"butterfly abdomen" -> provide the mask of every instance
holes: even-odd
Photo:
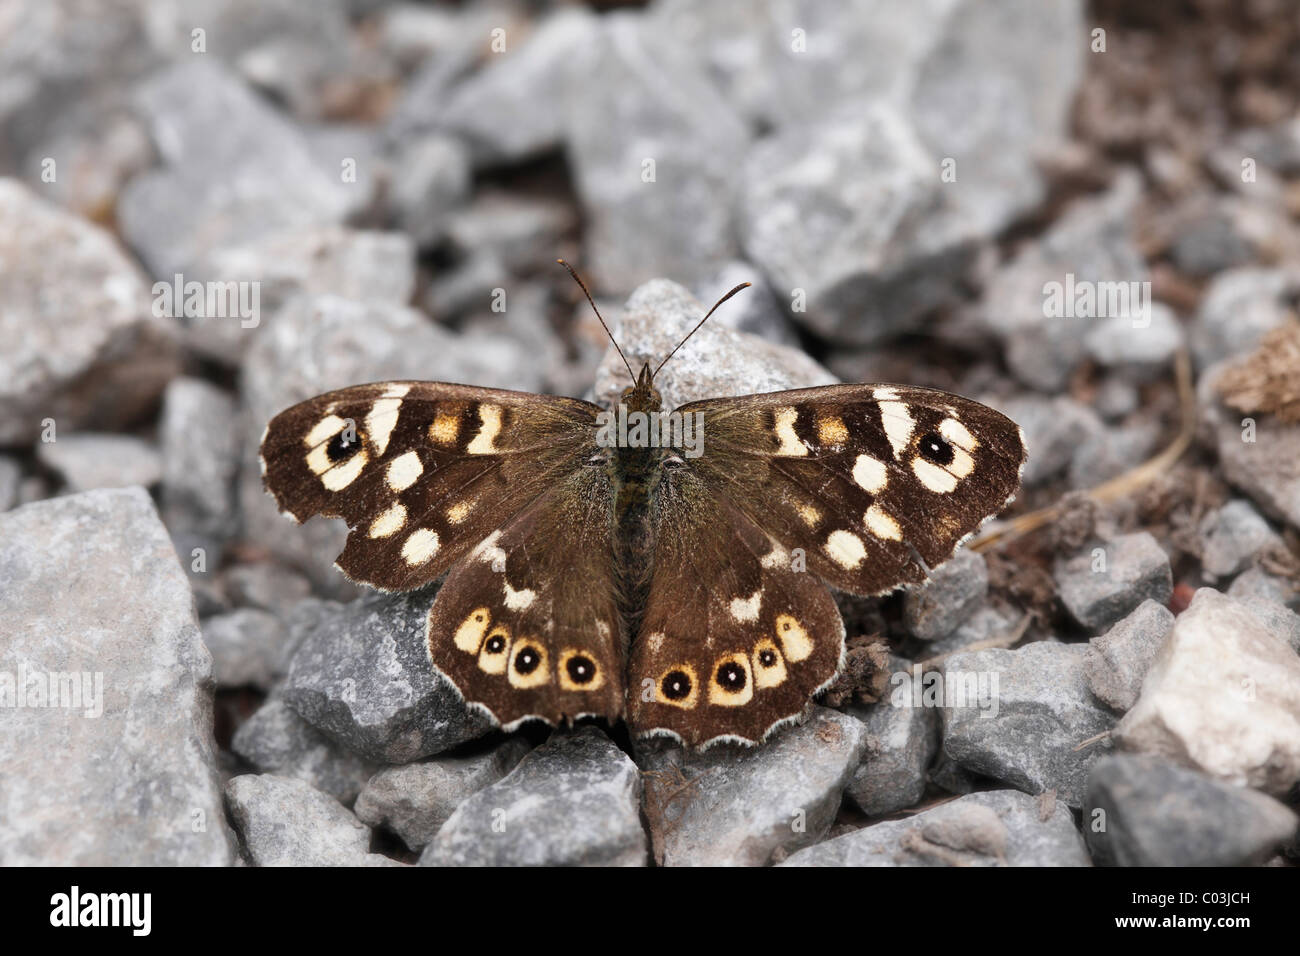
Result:
[[[635,634],[648,595],[653,545],[652,497],[659,480],[659,469],[664,450],[655,448],[619,448],[611,458],[611,480],[614,487],[616,576],[619,583],[619,607],[629,634]]]

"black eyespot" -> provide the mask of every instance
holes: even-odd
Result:
[[[502,652],[505,647],[505,639],[500,635],[493,635],[488,638],[485,647],[486,652],[490,654],[497,654]]]
[[[326,454],[331,462],[339,462],[352,456],[362,445],[359,434],[353,429],[345,428],[330,439],[326,447]]]
[[[744,668],[736,662],[732,661],[723,664],[718,668],[715,678],[717,684],[725,690],[734,693],[744,689],[747,681],[747,676]]]
[[[775,652],[769,648],[761,651],[758,656],[759,662],[763,667],[768,668],[775,666],[777,662],[777,658]]]
[[[918,447],[921,457],[930,462],[944,467],[954,460],[954,451],[951,443],[935,432],[929,432],[919,439]]]
[[[592,681],[596,673],[595,663],[590,658],[580,655],[574,655],[567,660],[566,669],[570,680],[575,684],[586,684]]]
[[[661,691],[664,697],[673,701],[683,700],[690,695],[692,688],[691,678],[683,670],[674,670],[665,675],[661,681]]]
[[[525,646],[515,655],[514,664],[516,672],[522,675],[530,674],[539,666],[541,659],[537,651],[531,647]]]

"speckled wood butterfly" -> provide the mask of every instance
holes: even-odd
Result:
[[[721,740],[757,743],[802,714],[811,699],[837,677],[844,657],[844,626],[827,587],[873,596],[922,579],[1015,494],[1026,451],[1017,424],[982,404],[941,391],[900,385],[839,385],[697,401],[665,414],[648,364],[623,393],[617,428],[605,408],[570,398],[420,381],[381,382],[335,390],[289,408],[271,420],[261,446],[264,482],[282,509],[299,522],[317,514],[344,518],[351,531],[336,566],[351,579],[388,592],[413,589],[447,575],[428,615],[427,640],[432,663],[474,704],[507,729],[533,717],[555,724],[587,715],[626,720],[638,735],[671,735],[697,747]]]

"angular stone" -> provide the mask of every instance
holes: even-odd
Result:
[[[1080,3],[1035,4],[1026,0],[997,3],[989,0],[883,5],[866,0],[792,8],[776,0],[713,0],[705,4],[673,0],[652,5],[649,15],[658,29],[688,50],[737,109],[758,128],[793,129],[840,107],[885,102],[913,120],[926,147],[937,157],[957,158],[957,179],[948,186],[987,235],[996,234],[1013,216],[1039,202],[1044,185],[1033,158],[1066,136],[1070,108],[1086,50]]]
[[[239,423],[236,403],[229,394],[203,380],[185,377],[172,381],[165,392],[159,434],[163,457],[162,513],[171,532],[225,540],[238,533],[234,483],[239,467]]]
[[[136,485],[147,487],[158,485],[163,473],[163,462],[156,447],[150,443],[132,436],[107,433],[71,433],[59,436],[55,442],[41,442],[36,445],[37,460],[59,475],[68,491],[79,492],[102,488],[120,488]]]
[[[213,675],[218,687],[234,687],[249,686],[268,691],[278,678],[284,674],[290,646],[286,629],[274,614],[251,608],[240,608],[231,612],[206,618],[202,625],[203,640],[213,657]]]
[[[398,225],[422,247],[432,246],[442,239],[452,212],[467,200],[471,189],[471,172],[467,153],[458,141],[446,136],[429,135],[404,144],[394,159],[388,200]]]
[[[281,692],[285,702],[312,725],[352,751],[381,763],[405,763],[443,751],[486,732],[490,724],[481,714],[471,713],[455,688],[430,665],[426,643],[426,619],[434,594],[427,588],[404,595],[371,595],[353,602],[322,618],[314,629],[308,629],[295,650]]]
[[[662,866],[761,866],[818,841],[831,828],[844,791],[867,751],[868,729],[852,716],[815,706],[807,722],[778,733],[764,745],[751,749],[723,743],[694,754],[662,739],[637,743],[637,762],[651,780],[647,781],[646,815]]]
[[[1208,588],[1200,588],[1177,621],[1148,673],[1140,698],[1115,729],[1114,738],[1123,749],[1159,755],[1228,783],[1249,786],[1283,796],[1300,778],[1300,658],[1287,644],[1284,635],[1270,630],[1240,602]]]
[[[600,19],[583,7],[564,7],[546,16],[521,40],[508,33],[506,50],[451,88],[436,114],[435,125],[466,142],[477,165],[494,165],[530,159],[560,146],[576,101],[582,99],[584,86],[592,82],[587,72],[601,44]]]
[[[686,344],[654,379],[667,410],[698,399],[835,383],[833,375],[800,350],[781,346],[708,322]],[[660,279],[644,284],[629,298],[615,334],[633,369],[639,372],[642,363],[650,362],[652,370],[691,330],[708,310],[676,282]],[[622,389],[629,385],[626,369],[613,348],[608,349],[596,375],[594,402],[616,405]]]
[[[943,746],[947,754],[965,768],[1034,794],[1055,790],[1060,801],[1075,808],[1083,799],[1088,769],[1108,748],[1104,742],[1093,742],[1079,750],[1075,748],[1110,730],[1116,719],[1091,697],[1082,667],[1088,650],[1085,645],[1038,642],[1014,650],[992,649],[954,654],[940,664],[944,681]]]
[[[0,351],[0,445],[25,445],[41,435],[49,419],[63,435],[78,430],[115,429],[133,422],[149,407],[178,368],[175,324],[153,316],[144,279],[109,233],[45,201],[14,180],[0,179],[0,302],[0,341],[7,343]]]
[[[1038,487],[1057,477],[1071,465],[1079,449],[1104,432],[1104,425],[1092,409],[1066,396],[1048,398],[1035,394],[1024,394],[993,402],[993,406],[1019,424],[1024,432],[1028,455],[1022,474],[1022,483],[1027,488]]]
[[[1151,756],[1116,754],[1097,762],[1090,773],[1084,813],[1086,839],[1095,863],[1122,866],[1205,867],[1234,867],[1260,865],[1296,836],[1297,816],[1283,804],[1255,790],[1223,783]]]
[[[345,805],[351,804],[377,769],[377,765],[338,746],[301,718],[278,697],[273,695],[237,730],[232,740],[233,751],[262,773],[301,779]]]
[[[1151,535],[1144,531],[1119,536],[1104,542],[1095,542],[1072,556],[1058,559],[1054,574],[1061,600],[1074,619],[1092,633],[1103,632],[1147,599],[1166,605],[1172,596],[1172,575],[1167,555]]]
[[[6,729],[0,736],[0,807],[0,865],[113,866],[228,865],[235,855],[222,809],[213,735],[211,660],[201,640],[188,584],[148,494],[139,487],[96,491],[44,501],[0,513],[0,583],[4,613],[0,618],[0,692]],[[49,694],[50,678],[56,679],[56,695]]]
[[[1280,543],[1280,539],[1272,530],[1266,521],[1247,500],[1235,498],[1204,518],[1200,526],[1203,571],[1210,581],[1233,576],[1246,567],[1258,552],[1273,543]]]
[[[1246,267],[1225,271],[1214,277],[1203,296],[1191,330],[1191,342],[1198,369],[1204,369],[1225,359],[1253,351],[1267,332],[1289,320],[1292,314],[1294,298],[1300,294],[1300,269]]]
[[[748,129],[674,38],[662,36],[637,16],[617,12],[599,19],[600,38],[592,44],[593,58],[573,92],[565,145],[584,215],[584,260],[589,281],[606,293],[624,294],[656,276],[668,276],[687,285],[711,276],[737,252],[732,220],[732,198],[736,189],[736,171],[749,144]]]
[[[1076,202],[1036,241],[1027,245],[989,280],[979,311],[988,330],[1002,340],[1007,362],[1016,378],[1031,388],[1050,393],[1061,393],[1073,372],[1093,352],[1109,349],[1108,354],[1123,355],[1123,348],[1135,349],[1141,354],[1151,354],[1158,349],[1147,341],[1156,339],[1161,349],[1167,346],[1168,328],[1153,321],[1143,327],[1144,318],[1133,306],[1131,284],[1149,280],[1147,267],[1133,236],[1132,213],[1142,188],[1136,175],[1120,177],[1108,193]],[[1130,315],[1111,315],[1110,290],[1121,292],[1121,286],[1100,286],[1104,283],[1124,283],[1122,291],[1129,294],[1114,299],[1117,313],[1128,299]],[[1083,303],[1087,315],[1077,314],[1083,289],[1096,291],[1091,308]],[[1048,289],[1059,292],[1059,303],[1048,297]],[[1119,340],[1108,344],[1100,340],[1109,337]]]
[[[433,866],[645,866],[648,860],[646,840],[640,817],[641,779],[635,765],[597,728],[586,726],[558,734],[523,758],[510,774],[462,802],[423,852],[419,864]]]
[[[909,633],[922,641],[932,641],[948,636],[963,622],[969,619],[974,610],[984,601],[988,590],[988,570],[984,559],[979,553],[965,549],[959,549],[952,559],[932,571],[925,584],[905,591],[903,605],[903,622]]]
[[[790,857],[783,866],[1089,866],[1088,856],[1069,809],[1059,801],[1045,813],[1043,800],[1013,790],[996,790],[970,794],[903,820],[882,822],[813,846]]]
[[[360,301],[406,305],[414,293],[416,246],[404,233],[354,230],[335,225],[307,226],[274,232],[242,243],[214,249],[199,268],[202,274],[225,280],[256,283],[258,291],[256,324],[219,318],[187,320],[186,345],[206,357],[227,364],[240,363],[263,326],[290,300],[298,295],[333,295]]]
[[[358,798],[354,810],[359,819],[371,826],[386,828],[398,836],[410,849],[418,851],[431,842],[442,826],[465,800],[508,775],[531,748],[522,738],[512,737],[488,751],[467,756],[446,756],[381,770],[368,781]]]
[[[1247,496],[1266,515],[1283,520],[1300,529],[1300,425],[1283,423],[1273,415],[1249,415],[1223,405],[1217,392],[1217,384],[1221,371],[1231,363],[1225,362],[1204,371],[1197,385],[1198,404],[1206,430],[1212,434],[1224,477]]]
[[[221,578],[222,584],[231,601],[237,605],[282,613],[311,595],[310,582],[304,577],[281,565],[271,562],[255,562],[235,565],[224,571]]]
[[[938,164],[900,114],[883,104],[824,117],[812,127],[795,127],[754,147],[744,167],[739,229],[747,258],[761,266],[777,296],[790,301],[801,289],[803,301],[792,316],[819,334],[852,345],[870,344],[915,326],[924,314],[954,297],[956,285],[972,261],[978,232],[944,201],[949,193],[936,174]]]
[[[0,456],[0,512],[6,511],[18,504],[19,500],[20,486],[22,479],[22,468],[15,459],[5,456]]]
[[[193,274],[212,251],[287,229],[335,223],[345,217],[354,198],[337,168],[330,169],[314,154],[302,132],[216,60],[194,55],[152,75],[137,93],[138,108],[149,125],[165,166],[133,177],[120,197],[116,212],[122,233],[157,280],[171,282],[176,272],[198,282],[219,277]]]
[[[507,274],[512,274],[541,267],[554,268],[555,251],[563,237],[576,226],[576,212],[570,204],[547,198],[536,198],[496,192],[479,193],[467,206],[451,214],[447,226],[448,239],[465,255],[487,255],[500,264]],[[490,299],[484,297],[483,306],[487,307]]]
[[[1148,599],[1102,635],[1091,639],[1084,661],[1084,671],[1089,687],[1095,696],[1114,710],[1121,712],[1127,711],[1137,700],[1147,673],[1157,653],[1173,626],[1175,616],[1162,605]]]
[[[911,701],[895,702],[888,697],[871,707],[849,707],[848,712],[864,724],[870,737],[866,754],[845,790],[846,796],[869,816],[883,816],[914,805],[920,801],[926,789],[928,770],[939,750],[939,715],[936,708],[907,706]],[[895,672],[908,670],[911,662],[894,657],[890,663]]]
[[[251,862],[258,866],[371,866],[400,865],[385,856],[369,853],[370,831],[353,814],[331,797],[302,780],[272,775],[246,774],[232,778],[226,785],[226,797],[231,815]]]

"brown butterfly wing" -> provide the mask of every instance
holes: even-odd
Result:
[[[264,483],[283,511],[299,522],[317,514],[345,519],[351,531],[336,566],[351,579],[388,592],[413,589],[440,577],[463,555],[549,487],[579,468],[594,445],[597,405],[566,398],[430,382],[381,382],[329,392],[280,412],[269,424],[261,446]]]
[[[586,467],[557,482],[498,531],[494,531],[452,569],[429,614],[428,639],[432,663],[451,679],[468,702],[480,706],[507,728],[533,716],[554,724],[591,713],[616,721],[623,715],[626,641],[617,604],[613,541],[611,483],[602,467]]]

